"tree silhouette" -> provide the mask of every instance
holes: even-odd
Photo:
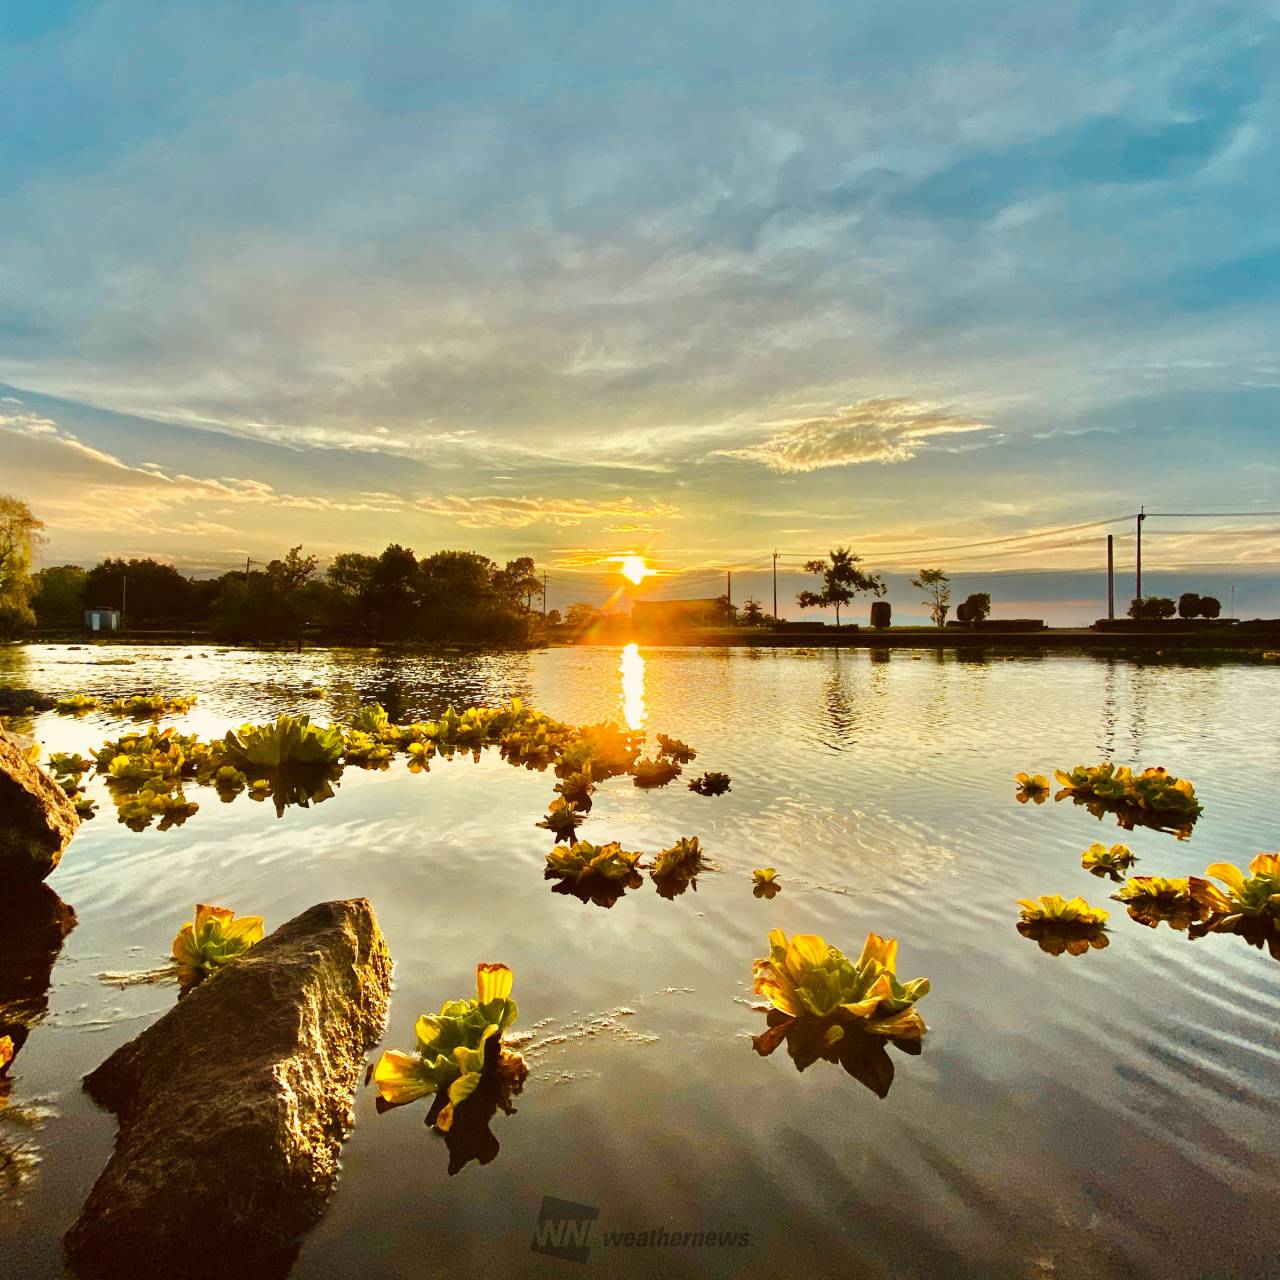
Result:
[[[830,551],[828,559],[807,561],[803,570],[821,577],[823,589],[819,592],[807,590],[798,593],[797,602],[803,608],[817,607],[821,608],[834,607],[836,616],[836,627],[840,626],[840,609],[854,600],[857,594],[867,591],[880,597],[885,591],[885,585],[878,575],[866,572],[860,568],[861,557],[852,553],[849,547],[836,547]]]

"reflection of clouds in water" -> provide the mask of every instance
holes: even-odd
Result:
[[[644,694],[645,690],[645,660],[639,651],[637,643],[628,643],[622,651],[620,670],[622,678],[623,714],[627,728],[637,731],[643,727],[646,717]]]

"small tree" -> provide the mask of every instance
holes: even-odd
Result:
[[[935,625],[940,628],[944,626],[950,606],[950,577],[940,569],[922,569],[912,585],[926,592],[925,604]]]
[[[1177,611],[1177,606],[1171,598],[1151,596],[1133,599],[1127,615],[1137,621],[1160,621],[1171,619]]]
[[[765,614],[759,601],[750,598],[745,601],[741,611],[741,620],[745,625],[752,626],[762,625],[765,619]]]
[[[1179,617],[1183,619],[1192,619],[1201,615],[1201,598],[1197,593],[1186,592],[1180,595],[1177,604],[1177,612]]]
[[[809,560],[804,566],[805,572],[821,576],[822,590],[818,592],[806,590],[797,594],[797,602],[803,608],[820,608],[835,607],[836,627],[840,627],[840,610],[862,592],[869,592],[881,597],[885,591],[885,585],[878,575],[866,572],[860,567],[861,559],[847,547],[837,547],[831,550],[827,560]]]
[[[1217,598],[1210,596],[1201,596],[1199,602],[1200,615],[1207,619],[1217,619],[1221,612],[1221,603]]]
[[[989,616],[991,608],[991,601],[989,593],[971,593],[956,609],[956,620],[971,626],[983,621]]]

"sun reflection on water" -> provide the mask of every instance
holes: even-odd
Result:
[[[642,729],[646,716],[644,696],[645,662],[636,643],[628,643],[622,651],[620,669],[622,681],[623,715],[627,727],[632,730]]]

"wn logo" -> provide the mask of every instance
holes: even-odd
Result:
[[[598,1208],[566,1201],[544,1195],[534,1231],[531,1250],[569,1261],[586,1263],[590,1252],[590,1239],[593,1225],[600,1212]]]

